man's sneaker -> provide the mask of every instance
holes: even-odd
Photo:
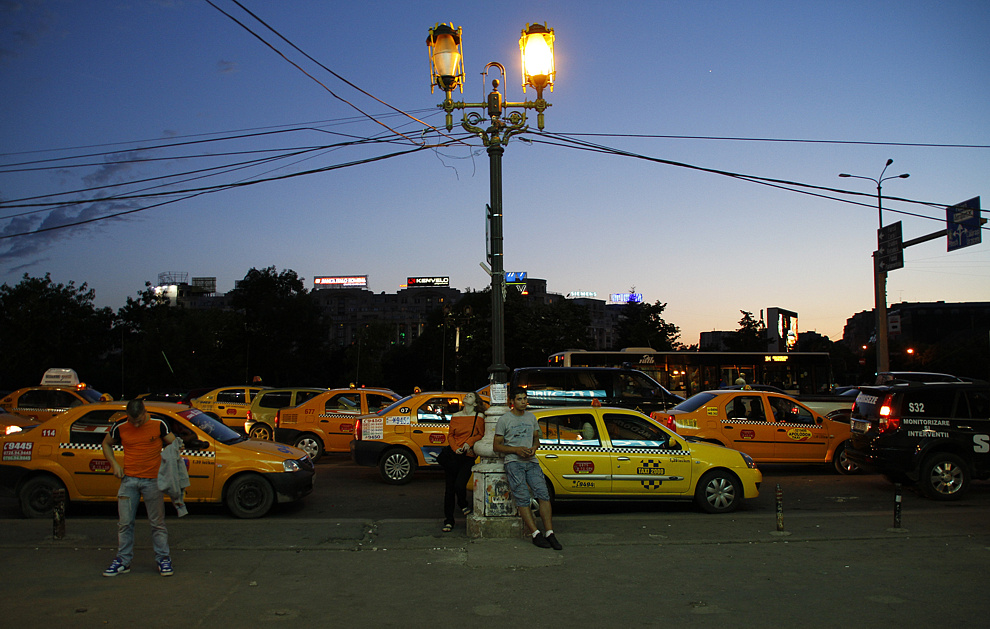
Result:
[[[549,544],[554,550],[562,550],[562,546],[556,537],[554,533],[552,533],[548,536],[546,536],[546,540]]]
[[[108,568],[102,573],[104,577],[113,577],[122,574],[127,574],[130,570],[129,566],[124,564],[118,556],[112,562]]]
[[[532,538],[533,544],[538,547],[543,548],[551,548],[551,545],[541,532]]]
[[[170,558],[164,558],[158,561],[160,576],[171,576],[173,573],[172,563]]]

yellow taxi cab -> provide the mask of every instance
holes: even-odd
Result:
[[[698,393],[668,411],[653,415],[669,428],[682,435],[725,446],[747,453],[758,463],[787,463],[832,464],[838,473],[849,474],[858,472],[859,468],[844,455],[851,435],[848,420],[840,422],[841,416],[824,417],[787,395],[761,390],[739,389],[735,390],[714,390]]]
[[[353,437],[355,420],[362,415],[378,412],[394,403],[400,396],[390,389],[380,388],[340,388],[323,392],[294,407],[279,409],[275,414],[272,431],[275,441],[290,444],[306,452],[315,463],[326,452],[348,452],[350,442]],[[253,437],[257,424],[250,431]]]
[[[0,408],[8,412],[40,422],[44,422],[71,408],[81,405],[98,402],[109,397],[79,381],[75,370],[62,368],[53,368],[46,371],[39,386],[25,387],[4,396],[0,400]]]
[[[763,476],[750,456],[738,451],[710,444],[691,441],[661,426],[654,420],[632,409],[591,406],[533,410],[543,433],[536,455],[547,479],[552,499],[646,498],[657,499],[693,500],[700,509],[710,513],[734,512],[745,499],[757,498]]]
[[[414,472],[420,467],[440,469],[435,457],[447,442],[447,434],[449,427],[449,417],[463,408],[463,400],[467,392],[421,392],[401,399],[375,414],[358,416],[355,421],[353,437],[349,445],[352,458],[357,465],[378,467],[382,479],[389,484],[404,484],[410,481]]]
[[[148,402],[146,407],[150,417],[164,420],[172,433],[183,441],[182,457],[188,469],[190,484],[185,493],[185,503],[223,503],[235,517],[254,518],[264,516],[275,503],[298,500],[312,491],[315,468],[303,451],[281,444],[250,440],[197,410],[178,404]],[[0,437],[0,484],[14,491],[25,517],[44,517],[52,512],[54,490],[65,489],[70,501],[115,502],[119,483],[100,447],[111,424],[125,416],[126,402],[89,404],[72,409],[46,422],[24,431]]]
[[[244,423],[247,417],[254,397],[258,392],[267,387],[255,386],[230,386],[214,389],[190,401],[190,405],[204,413],[210,417],[239,432],[243,431]]]
[[[11,434],[22,431],[30,427],[32,427],[40,423],[37,419],[29,418],[18,415],[0,411],[0,435]]]

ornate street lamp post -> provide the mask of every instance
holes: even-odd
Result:
[[[468,525],[469,532],[476,537],[502,536],[518,530],[518,520],[498,517],[515,515],[515,508],[509,496],[500,457],[494,455],[492,444],[495,421],[507,411],[507,386],[509,369],[505,361],[504,321],[505,275],[503,255],[502,206],[502,155],[510,137],[528,131],[527,110],[537,110],[537,128],[544,129],[544,111],[552,105],[542,98],[545,88],[552,90],[555,76],[554,59],[554,32],[544,24],[528,24],[519,41],[522,65],[522,86],[525,94],[527,86],[536,89],[536,101],[507,102],[504,95],[505,67],[498,62],[489,62],[482,73],[486,80],[490,68],[496,68],[501,76],[492,80],[492,90],[484,103],[469,103],[453,100],[452,93],[457,88],[463,93],[464,76],[461,27],[438,23],[429,32],[427,43],[429,50],[431,74],[431,92],[438,86],[446,95],[440,106],[446,113],[446,130],[453,130],[453,110],[479,109],[485,112],[465,111],[460,124],[464,129],[480,138],[490,158],[490,191],[489,216],[492,311],[492,362],[489,368],[492,404],[487,413],[485,438],[475,447],[483,462],[475,467],[475,508]]]
[[[876,350],[877,373],[890,371],[889,360],[886,286],[887,272],[881,266],[880,256],[879,229],[878,231],[878,247],[874,254],[875,306]],[[844,178],[856,178],[871,181],[876,184],[878,209],[879,228],[883,229],[882,206],[882,182],[896,178],[908,178],[910,174],[904,173],[900,175],[884,177],[885,170],[893,163],[893,159],[888,159],[879,177],[875,179],[870,177],[860,176],[842,173],[838,176]]]

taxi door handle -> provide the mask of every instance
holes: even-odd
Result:
[[[60,456],[73,457],[76,455],[72,452],[62,452]]]
[[[621,456],[616,458],[616,460],[621,461],[629,461],[630,459],[629,457]]]
[[[414,434],[423,434],[423,431],[419,429],[416,429],[412,431]]]
[[[557,459],[558,457],[557,455],[553,454],[547,454],[543,456],[547,459]]]

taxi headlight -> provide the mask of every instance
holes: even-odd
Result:
[[[752,457],[745,453],[740,452],[747,467],[751,469],[758,469]]]
[[[298,461],[292,459],[288,459],[283,461],[283,468],[285,472],[296,472],[301,471],[301,467]]]
[[[12,425],[5,428],[5,434],[9,435],[17,432],[21,432],[22,428],[19,426],[14,426]]]

